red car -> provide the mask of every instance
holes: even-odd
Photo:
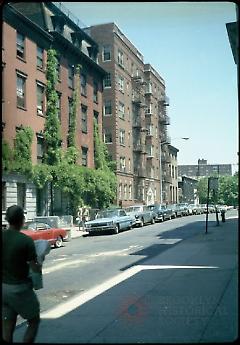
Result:
[[[34,222],[26,222],[23,227],[21,231],[23,233],[30,237],[34,240],[44,239],[49,241],[51,245],[53,245],[58,248],[62,246],[64,240],[67,240],[68,236],[66,230],[58,228],[50,228],[52,227],[45,223],[36,222],[32,221]]]

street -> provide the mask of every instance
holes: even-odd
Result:
[[[104,234],[95,236],[81,237],[74,239],[70,242],[64,244],[63,248],[52,249],[50,253],[46,258],[43,267],[44,289],[37,291],[41,306],[41,312],[44,312],[66,301],[74,296],[85,292],[122,272],[133,265],[141,265],[147,260],[177,245],[186,239],[197,234],[205,232],[205,221],[206,215],[199,215],[173,219],[173,220],[146,226],[122,232],[117,235]],[[215,214],[209,214],[209,224],[216,224]],[[227,217],[238,214],[236,210],[227,212]],[[23,321],[19,319],[19,324]]]

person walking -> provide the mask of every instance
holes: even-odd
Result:
[[[38,263],[35,246],[33,240],[28,236],[20,232],[24,222],[24,211],[20,206],[14,205],[8,208],[6,212],[6,218],[10,227],[6,230],[2,230],[2,310],[3,340],[6,342],[13,342],[13,335],[16,325],[18,315],[27,320],[28,326],[23,338],[23,342],[28,343],[33,343],[36,337],[40,320],[40,305],[37,297],[33,289],[33,285],[29,273],[29,267],[34,272],[41,272],[42,266]]]

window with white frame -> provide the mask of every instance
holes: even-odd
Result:
[[[108,144],[112,143],[112,133],[109,131],[105,131],[104,136],[104,141],[107,145]]]
[[[61,94],[57,92],[57,100],[56,104],[57,114],[60,122],[61,120]]]
[[[119,199],[122,199],[122,183],[119,183]]]
[[[105,61],[110,61],[111,59],[111,47],[110,45],[106,45],[104,46],[103,47],[102,56],[102,60]]]
[[[43,163],[44,146],[44,139],[42,135],[37,135],[37,163],[39,164]]]
[[[125,184],[124,187],[124,199],[127,200],[127,184]]]
[[[81,94],[85,96],[87,96],[87,79],[86,74],[82,73],[81,73],[80,77],[81,87]]]
[[[129,200],[132,200],[132,185],[129,185]]]
[[[152,103],[149,103],[147,106],[147,111],[145,111],[149,114],[152,114]]]
[[[107,73],[107,74],[104,79],[103,82],[103,86],[104,88],[108,88],[111,87],[111,73]]]
[[[124,59],[123,52],[120,50],[118,50],[118,63],[122,68],[124,65]]]
[[[44,55],[44,49],[38,46],[37,47],[37,67],[43,69],[44,65],[44,59],[43,61]]]
[[[44,85],[38,82],[37,83],[37,114],[39,115],[43,115],[44,113],[44,101],[45,93],[45,89]]]
[[[125,157],[120,157],[120,171],[125,172],[126,170],[126,161]]]
[[[16,84],[17,102],[17,106],[20,107],[25,108],[26,104],[25,89],[26,91],[26,76],[17,73],[16,78]]]
[[[123,104],[120,100],[119,102],[119,118],[124,119],[125,115],[125,109],[124,102]]]
[[[152,145],[146,145],[147,153],[149,157],[153,157],[154,155],[154,146]]]
[[[119,134],[119,139],[120,145],[125,145],[125,131],[126,130],[120,129]]]
[[[131,174],[131,159],[129,157],[128,168],[130,169],[128,169]]]
[[[120,92],[124,93],[124,76],[123,78],[120,74],[118,77],[119,91],[122,91]]]
[[[104,116],[108,116],[112,115],[112,104],[111,100],[105,100],[104,105]]]
[[[17,33],[17,37],[16,46],[17,52],[17,56],[23,59],[25,58],[25,37],[21,34],[18,32]]]

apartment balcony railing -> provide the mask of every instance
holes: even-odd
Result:
[[[69,19],[82,29],[87,28],[87,25],[85,24],[76,17],[68,8],[64,6],[62,2],[52,2],[55,6],[59,8]],[[89,33],[88,36],[90,36]]]
[[[164,113],[159,113],[159,119],[160,123],[161,123],[165,125],[170,125],[170,117],[167,115],[162,114]]]
[[[132,102],[136,104],[145,104],[144,96],[143,96],[139,94],[133,94],[132,97]]]
[[[145,152],[145,145],[144,144],[140,144],[136,143],[138,144],[133,144],[133,151],[138,152]]]

